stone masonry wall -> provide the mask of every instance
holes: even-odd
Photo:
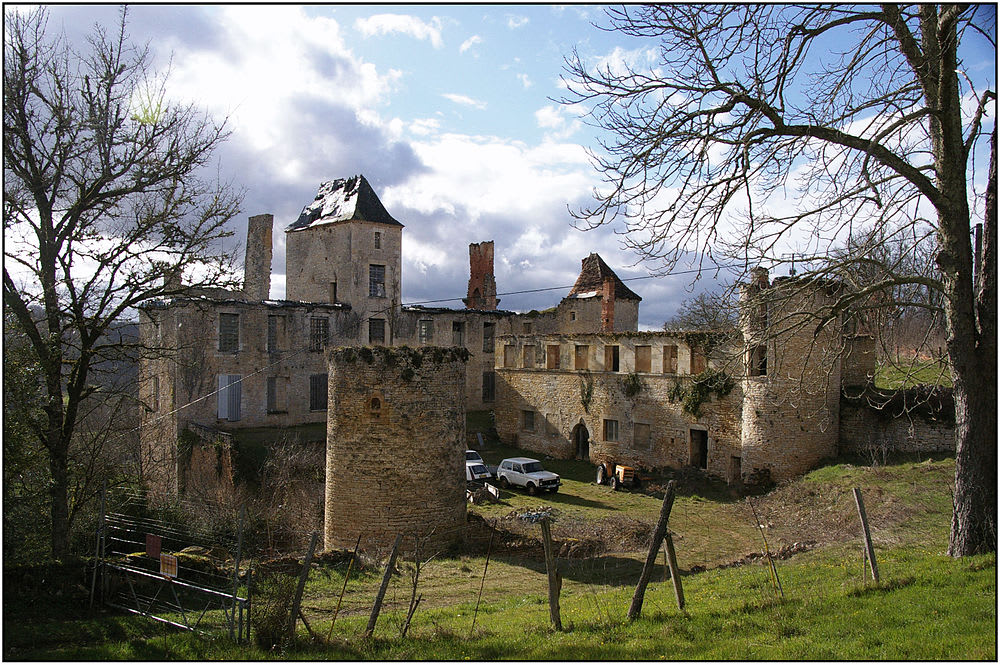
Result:
[[[498,402],[495,412],[498,432],[504,441],[541,454],[562,458],[578,457],[577,442],[581,424],[589,435],[588,459],[595,461],[606,458],[644,468],[671,467],[678,468],[695,463],[692,431],[707,433],[707,473],[733,480],[733,457],[739,457],[740,392],[738,386],[727,396],[703,402],[698,418],[685,412],[676,395],[677,387],[690,386],[690,349],[686,340],[667,333],[635,333],[618,335],[558,335],[505,337],[497,343]],[[651,354],[650,372],[635,372],[636,346],[648,346]],[[664,347],[678,347],[678,372],[663,373]],[[606,346],[618,346],[619,368],[617,372],[604,365]],[[574,369],[576,346],[587,346],[588,371]],[[547,349],[550,345],[560,347],[560,369],[550,369]],[[505,347],[512,347],[517,366],[504,367]],[[617,435],[605,428],[605,420],[617,422]],[[629,383],[638,379],[640,388],[630,395]],[[531,363],[524,367],[525,346]]]
[[[363,547],[376,550],[390,545],[398,533],[404,535],[403,548],[412,551],[417,543],[425,555],[461,539],[466,517],[464,462],[465,436],[464,390],[467,350],[459,348],[427,347],[419,349],[378,347],[337,348],[329,352],[329,394],[325,506],[325,548],[350,547],[361,533]]]
[[[919,415],[888,417],[872,408],[841,403],[839,452],[858,454],[878,460],[886,453],[899,452],[916,453],[953,452],[956,446],[954,423],[941,420],[929,420]]]

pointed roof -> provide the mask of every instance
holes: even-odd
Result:
[[[359,174],[349,178],[329,181],[322,183],[313,202],[304,207],[298,219],[286,228],[286,232],[298,231],[316,226],[353,220],[379,223],[396,226],[404,226],[389,214],[364,176]]]
[[[615,286],[615,298],[641,301],[641,297],[636,294],[625,285],[616,274],[597,253],[592,253],[582,260],[582,266],[580,274],[567,297],[590,297],[600,295],[603,291],[603,286],[605,278],[609,277],[613,278]]]

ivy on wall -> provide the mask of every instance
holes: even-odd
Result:
[[[686,385],[676,380],[668,395],[670,402],[682,402],[684,411],[696,418],[701,416],[701,406],[710,400],[713,394],[720,399],[726,397],[736,385],[734,379],[724,372],[714,369],[708,369],[703,372],[693,376]]]

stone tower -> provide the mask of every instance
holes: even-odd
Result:
[[[346,302],[362,317],[383,316],[400,302],[400,277],[402,225],[388,213],[367,181],[362,175],[322,183],[313,203],[305,207],[297,220],[286,228],[286,299],[308,302]]]
[[[267,300],[269,296],[270,284],[270,273],[272,257],[272,237],[273,215],[268,213],[250,217],[248,223],[244,269],[244,284],[243,291],[246,297],[251,300]]]
[[[468,309],[495,311],[500,301],[496,296],[497,290],[494,272],[494,244],[492,240],[479,243],[473,243],[469,244],[470,268],[470,275],[467,297],[462,300]]]
[[[798,279],[793,277],[777,278],[770,284],[766,269],[756,269],[751,282],[741,288],[740,306],[745,368],[740,467],[744,477],[756,469],[768,469],[773,479],[780,480],[799,475],[814,467],[821,459],[834,456],[838,446],[841,379],[842,326],[840,315],[835,316],[818,330],[819,318],[828,312],[842,286],[835,282]]]
[[[465,380],[467,352],[463,349],[438,347],[406,348],[372,347],[343,347],[329,351],[329,376],[325,509],[325,548],[350,547],[362,533],[362,546],[368,550],[389,547],[398,534],[403,534],[403,550],[412,551],[417,547],[426,556],[461,539],[466,519],[465,473]]]

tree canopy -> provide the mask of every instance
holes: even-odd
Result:
[[[631,5],[607,11],[611,29],[641,39],[637,57],[625,62],[587,62],[575,51],[567,58],[567,104],[583,107],[599,138],[591,158],[604,179],[592,206],[575,212],[581,226],[621,225],[625,244],[658,269],[668,271],[685,252],[696,251],[720,263],[772,267],[794,260],[802,283],[865,273],[819,321],[820,325],[847,312],[884,307],[886,300],[919,288],[940,294],[916,304],[943,309],[949,358],[955,380],[957,436],[955,514],[949,551],[960,554],[996,549],[996,95],[991,82],[972,81],[961,58],[975,44],[986,62],[995,60],[995,8],[982,5],[751,5]],[[974,256],[971,237],[975,221],[983,225],[981,250]],[[930,244],[935,248],[930,271],[921,253]],[[989,172],[985,184],[969,178]]]

